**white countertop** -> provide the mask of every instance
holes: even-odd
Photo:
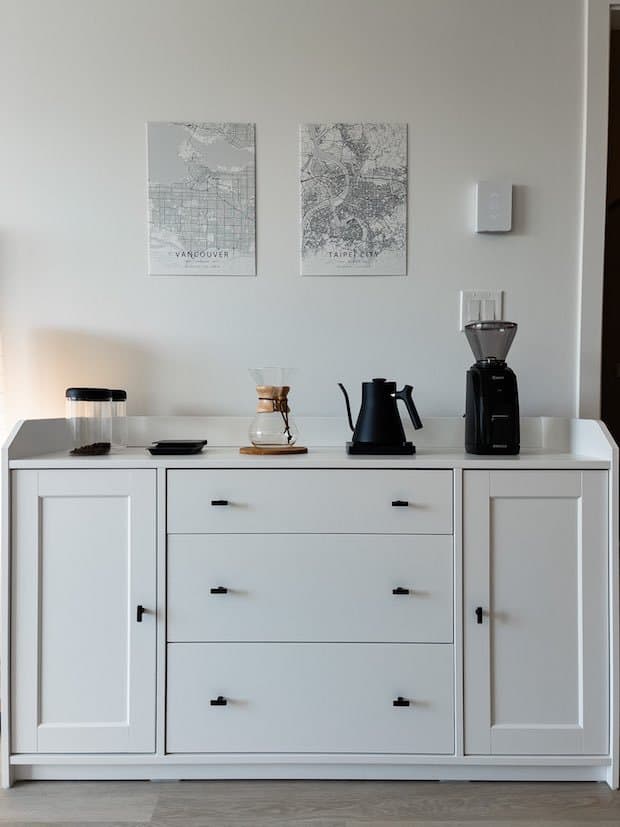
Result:
[[[86,469],[125,468],[301,468],[394,468],[398,469],[433,468],[461,468],[564,469],[569,468],[592,469],[608,469],[611,462],[599,457],[542,449],[526,448],[517,456],[475,456],[450,448],[421,449],[414,456],[347,456],[344,446],[309,448],[308,454],[284,456],[256,456],[240,455],[238,447],[207,447],[200,454],[183,456],[151,456],[144,447],[134,447],[99,457],[74,457],[67,451],[47,453],[20,459],[11,459],[8,466],[12,469],[27,469],[82,468]]]
[[[407,437],[417,445],[417,454],[410,456],[348,456],[344,446],[351,433],[341,418],[308,418],[299,420],[303,443],[309,447],[309,454],[277,456],[253,456],[239,454],[239,446],[246,444],[250,419],[236,417],[128,417],[130,444],[137,446],[98,457],[75,457],[70,454],[71,432],[64,419],[27,420],[17,423],[3,449],[3,470],[9,469],[202,468],[296,468],[497,469],[608,469],[616,462],[617,448],[602,423],[592,420],[537,417],[521,419],[521,454],[514,456],[477,456],[464,453],[464,423],[461,417],[426,419],[422,431],[406,430]],[[209,442],[201,454],[152,456],[146,448],[155,439],[208,438]]]

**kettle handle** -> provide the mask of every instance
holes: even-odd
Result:
[[[410,385],[404,385],[402,389],[395,394],[395,398],[404,401],[410,416],[414,429],[418,430],[423,427],[422,423],[413,400],[412,393],[413,387]]]
[[[349,424],[352,432],[354,431],[354,427],[352,419],[349,397],[347,392],[343,384],[339,382],[338,384],[345,398],[346,407],[348,418]]]

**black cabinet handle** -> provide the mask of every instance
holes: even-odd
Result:
[[[221,594],[225,594],[229,593],[227,588],[222,586],[217,586],[219,587],[212,587],[210,590],[210,594],[217,595]]]
[[[411,705],[411,701],[399,695],[393,702],[393,707],[408,707]]]
[[[392,594],[395,595],[409,595],[411,591],[407,588],[401,587],[397,587],[393,589],[392,590]]]
[[[141,623],[143,619],[143,616],[146,610],[145,609],[142,605],[138,605],[137,607],[136,616],[136,622]]]
[[[482,624],[483,622],[483,608],[478,606],[475,610],[476,620],[477,624]]]
[[[218,698],[212,699],[210,701],[210,705],[213,706],[226,706],[228,702],[226,698],[220,695],[216,697]]]
[[[391,502],[393,508],[394,507],[408,507],[409,503],[408,501],[402,500],[395,500]]]
[[[211,505],[214,506],[227,506],[229,505],[229,501],[224,499],[213,499],[215,500],[211,500]]]

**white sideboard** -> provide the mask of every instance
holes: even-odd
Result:
[[[100,458],[71,458],[64,420],[33,420],[18,424],[5,447],[3,461],[2,646],[2,773],[5,787],[15,779],[204,778],[347,778],[603,780],[618,787],[618,631],[617,450],[603,426],[595,421],[523,419],[524,449],[519,457],[473,457],[462,453],[462,420],[429,420],[417,435],[418,453],[415,457],[346,457],[340,423],[326,419],[300,422],[311,452],[287,458],[240,456],[247,421],[210,418],[130,418],[130,440],[136,447]],[[210,446],[198,457],[153,457],[143,448],[152,438],[208,437]]]

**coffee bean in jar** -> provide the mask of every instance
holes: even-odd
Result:
[[[102,388],[71,387],[66,390],[66,417],[70,425],[72,435],[73,447],[72,454],[86,456],[101,455],[109,452],[111,441],[111,390]]]

